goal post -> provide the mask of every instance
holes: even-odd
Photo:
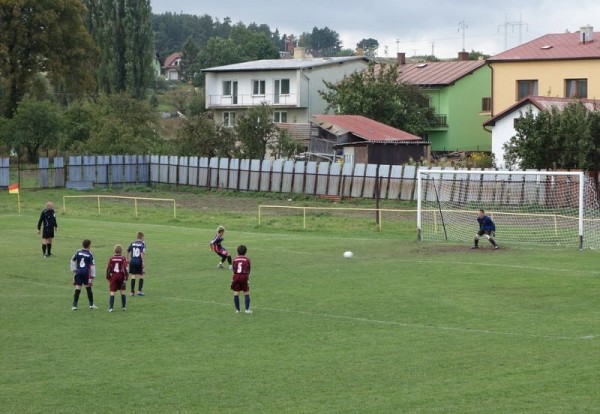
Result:
[[[599,248],[600,211],[594,181],[581,172],[465,170],[419,168],[417,175],[417,232],[419,240],[472,241],[479,227],[476,221],[478,209],[482,209],[495,221],[498,244],[528,243],[540,245],[569,246]]]

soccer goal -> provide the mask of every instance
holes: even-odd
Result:
[[[496,224],[496,239],[500,245],[505,244],[524,243],[585,248],[600,248],[600,213],[594,181],[581,172],[499,171],[444,170],[419,168],[417,181],[417,230],[419,240],[442,240],[471,242],[478,229],[477,216],[479,209],[484,209]]]

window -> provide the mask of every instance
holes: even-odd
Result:
[[[254,80],[253,83],[253,95],[257,95],[264,96],[265,94],[265,81],[263,80]]]
[[[483,99],[482,97],[481,108],[481,112],[491,112],[491,98],[489,97],[484,97]]]
[[[290,80],[288,79],[277,79],[275,80],[274,81],[274,103],[278,104],[281,103],[280,98],[281,95],[289,95],[290,93]]]
[[[538,80],[517,80],[517,100],[520,100],[528,96],[536,96],[538,93]]]
[[[286,123],[287,121],[287,112],[283,111],[274,111],[273,116],[273,122],[276,123]]]
[[[226,96],[231,96],[232,94],[232,81],[223,81],[223,95]]]
[[[280,94],[285,95],[289,95],[290,93],[290,80],[288,79],[282,79],[281,82],[281,87]]]
[[[565,79],[565,97],[570,98],[587,98],[587,79]]]
[[[223,126],[228,127],[234,127],[235,125],[235,112],[224,112],[223,115]]]

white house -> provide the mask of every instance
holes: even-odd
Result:
[[[327,104],[320,96],[318,92],[326,89],[323,81],[336,82],[356,71],[363,70],[368,66],[369,58],[364,56],[311,58],[299,57],[295,52],[295,59],[278,59],[253,61],[205,69],[206,108],[213,111],[215,121],[226,126],[233,126],[236,119],[249,108],[266,103],[274,109],[274,123],[297,123],[308,124],[313,115],[326,113]]]
[[[483,124],[484,128],[492,133],[492,152],[494,153],[496,161],[496,167],[502,169],[506,167],[504,159],[504,151],[503,147],[505,143],[509,142],[512,137],[516,135],[515,123],[518,119],[526,114],[530,111],[535,115],[552,107],[556,107],[561,109],[570,103],[581,101],[589,110],[593,110],[594,106],[599,107],[600,102],[587,99],[578,99],[538,96],[528,96],[498,114]]]

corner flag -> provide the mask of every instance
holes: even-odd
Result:
[[[13,185],[9,185],[8,190],[9,190],[9,194],[19,194],[19,184],[11,184]]]

